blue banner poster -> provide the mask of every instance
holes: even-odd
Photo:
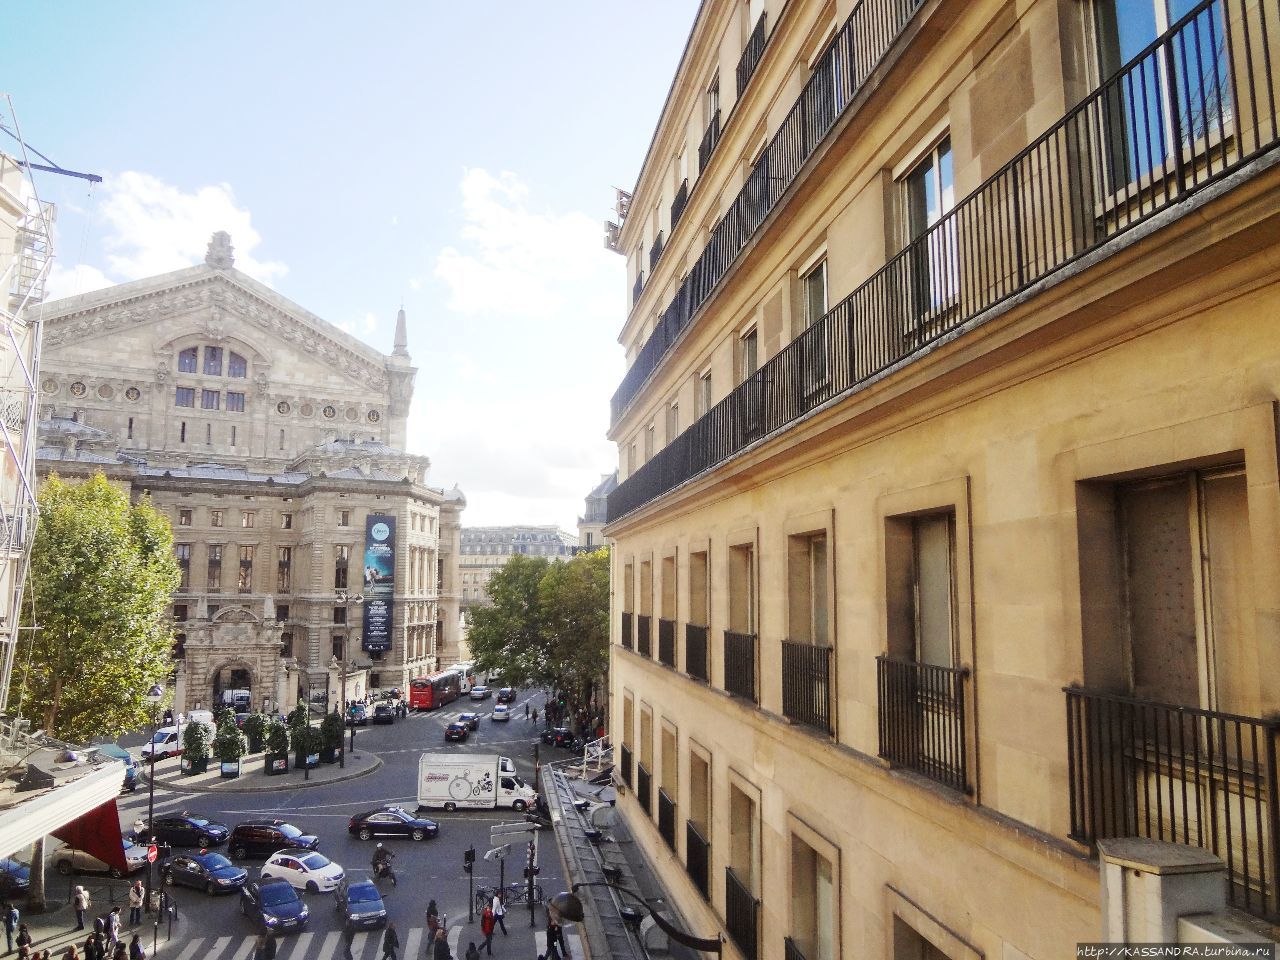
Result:
[[[389,651],[391,647],[395,562],[395,545],[396,517],[383,515],[369,515],[366,520],[366,541],[364,557],[364,592],[362,648],[365,652]]]

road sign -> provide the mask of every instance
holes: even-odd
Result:
[[[491,838],[511,834],[518,834],[532,831],[535,827],[527,821],[520,821],[497,824],[490,827]]]
[[[155,862],[158,856],[158,847],[154,844],[148,845],[147,856],[148,862],[153,863]]]
[[[502,845],[496,846],[485,853],[484,859],[488,861],[496,860],[501,861],[510,853],[510,846],[506,844]]]
[[[511,832],[500,834],[491,831],[491,844],[495,845],[504,844],[517,844],[526,842],[534,838],[536,831],[531,825],[527,825],[527,829],[519,832]]]

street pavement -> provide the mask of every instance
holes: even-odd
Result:
[[[159,778],[155,791],[155,814],[188,811],[231,825],[250,817],[280,817],[321,838],[320,851],[349,871],[368,871],[374,844],[347,835],[348,817],[388,802],[414,810],[419,757],[425,751],[509,756],[526,782],[534,783],[535,747],[541,728],[523,719],[526,701],[543,713],[542,693],[522,694],[512,708],[513,719],[495,724],[491,719],[493,699],[475,703],[464,698],[429,714],[412,714],[390,726],[359,727],[353,757],[371,753],[382,762],[363,777],[328,783],[296,784],[296,789],[266,793],[227,792],[195,794],[170,792]],[[461,959],[471,941],[482,942],[478,916],[468,919],[469,887],[462,856],[469,845],[476,847],[474,886],[497,886],[500,874],[498,862],[482,859],[489,848],[491,826],[524,820],[512,810],[425,813],[441,824],[439,837],[416,843],[408,839],[383,841],[394,850],[398,885],[380,882],[391,920],[395,921],[402,945],[400,960],[425,956],[425,908],[431,898],[446,919],[453,956]],[[212,897],[191,888],[172,888],[178,907],[178,922],[159,927],[157,955],[183,960],[248,960],[258,929],[240,913],[238,894]],[[279,960],[332,960],[340,955],[340,923],[331,894],[303,894],[312,916],[305,933],[280,938]],[[533,959],[545,951],[545,909],[538,905],[532,914],[524,905],[508,907],[506,936],[497,931],[492,955]],[[64,879],[48,873],[50,904],[59,899],[65,904],[72,884],[81,883],[94,889],[94,914],[107,910],[109,897],[121,898],[126,884],[96,877]],[[58,948],[72,941],[74,916],[66,906],[44,917],[30,917],[38,947]],[[550,830],[538,832],[540,872],[537,880],[548,898],[565,887],[560,859]],[[480,727],[465,744],[444,743],[444,726],[467,709],[482,714]],[[146,784],[118,801],[124,829],[149,816]],[[381,930],[357,935],[352,954],[358,958],[381,958]],[[504,877],[507,884],[521,880],[525,849],[514,844]],[[584,956],[575,927],[566,927],[572,957]],[[255,879],[261,861],[241,861]],[[143,924],[149,954],[153,934],[149,918]]]

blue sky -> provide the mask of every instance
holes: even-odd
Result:
[[[403,300],[418,379],[408,447],[432,458],[432,485],[461,484],[469,499],[465,524],[556,523],[572,529],[584,495],[615,462],[606,433],[609,397],[624,370],[617,338],[628,302],[623,259],[602,249],[602,221],[611,214],[614,186],[632,188],[696,11],[697,0],[654,0],[643,5],[581,0],[544,3],[336,2],[115,3],[26,1],[18,17],[24,37],[7,45],[0,90],[11,95],[26,141],[65,167],[102,174],[101,186],[43,174],[38,189],[60,206],[52,295],[69,295],[199,262],[213,229],[230,231],[240,268],[384,352],[390,352],[395,313]]]

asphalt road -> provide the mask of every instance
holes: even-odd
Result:
[[[349,871],[368,869],[374,845],[347,835],[348,817],[386,802],[415,809],[418,760],[423,751],[504,755],[510,757],[525,780],[533,783],[535,744],[540,728],[524,720],[525,702],[543,708],[542,693],[523,694],[514,705],[510,722],[492,722],[493,698],[475,704],[464,699],[428,714],[414,714],[391,725],[358,728],[355,753],[373,752],[384,764],[368,776],[333,784],[272,793],[179,794],[156,787],[155,812],[191,811],[232,826],[247,817],[278,816],[321,838],[320,851]],[[398,885],[381,882],[387,909],[401,936],[401,959],[422,956],[427,901],[435,898],[440,913],[447,916],[454,957],[463,957],[470,941],[480,942],[479,917],[468,923],[469,881],[463,869],[463,852],[473,844],[477,853],[474,877],[475,886],[498,884],[499,863],[482,859],[490,844],[490,827],[524,819],[520,813],[500,811],[426,812],[441,825],[439,837],[416,843],[408,839],[383,841],[393,848]],[[190,888],[175,888],[180,913],[170,943],[165,940],[166,927],[161,928],[158,954],[185,960],[244,960],[251,955],[256,927],[240,913],[238,894],[212,897]],[[331,960],[342,955],[338,943],[341,925],[330,894],[305,894],[312,918],[306,934],[281,938],[280,960]],[[531,928],[528,906],[511,906],[505,922],[510,935],[495,934],[494,955],[532,959],[545,950],[545,910],[535,909],[536,928]],[[539,831],[539,882],[547,898],[565,887],[551,831]],[[470,709],[483,714],[480,727],[465,744],[444,744],[443,727],[460,713]],[[147,790],[142,788],[118,801],[124,829],[147,816]],[[381,958],[380,931],[357,937],[355,957]],[[505,874],[506,883],[521,879],[526,847],[513,845]],[[543,746],[543,759],[560,759],[566,755]],[[243,861],[254,879],[261,861]],[[574,935],[569,936],[574,957],[583,955]]]

